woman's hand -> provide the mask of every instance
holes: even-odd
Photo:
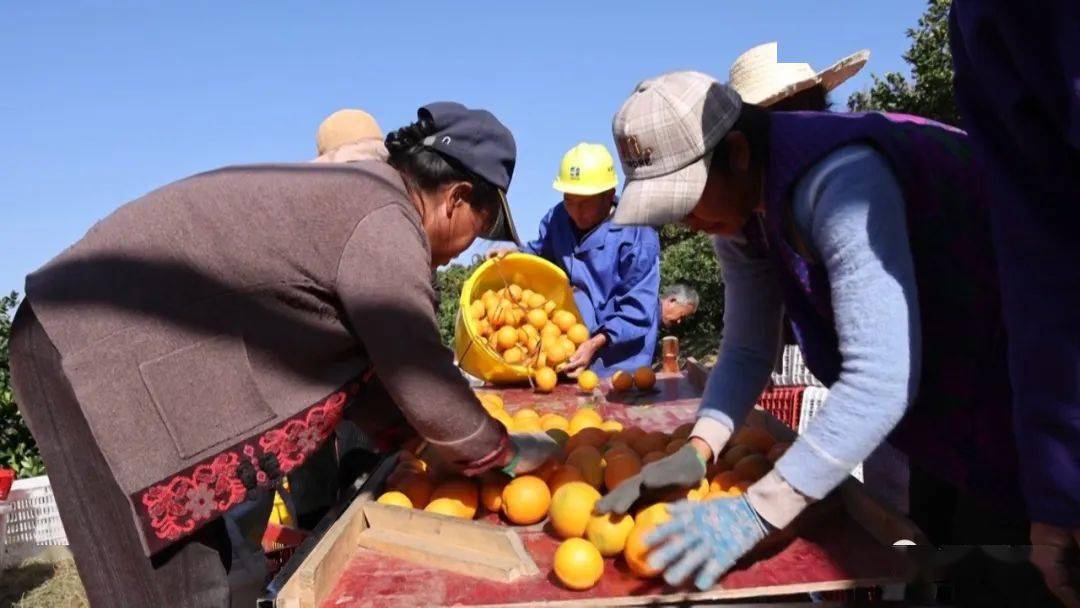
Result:
[[[682,501],[669,507],[668,511],[672,517],[671,521],[660,525],[645,536],[644,543],[653,550],[647,560],[651,567],[664,569],[664,578],[670,585],[679,585],[695,572],[694,585],[701,590],[709,589],[723,573],[767,535],[768,526],[751,506],[744,496],[698,502]]]
[[[600,333],[581,344],[570,358],[559,370],[571,377],[576,377],[590,365],[595,357],[600,348],[607,344],[607,335]]]
[[[1042,574],[1049,590],[1068,608],[1080,608],[1080,529],[1067,529],[1033,521],[1031,527],[1030,538],[1032,545],[1030,560]]]
[[[561,456],[562,449],[554,439],[545,433],[510,433],[511,448],[508,461],[503,465],[503,471],[510,475],[521,475],[535,470],[549,460],[557,456]]]
[[[511,253],[515,253],[519,251],[517,248],[511,247],[494,247],[486,251],[484,255],[485,259],[501,259]]]

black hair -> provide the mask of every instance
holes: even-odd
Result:
[[[770,131],[769,111],[761,107],[744,102],[741,107],[740,114],[728,132],[738,131],[744,134],[747,139],[750,150],[750,166],[764,166],[766,161]],[[722,139],[714,148],[710,164],[710,170],[719,169],[725,172],[730,171],[728,144]]]
[[[829,99],[827,91],[823,85],[818,84],[779,101],[768,107],[768,111],[827,111],[831,109],[832,104]]]
[[[470,183],[473,189],[469,204],[480,210],[491,212],[494,218],[501,205],[501,199],[494,185],[466,168],[454,159],[443,155],[423,143],[424,139],[436,132],[435,126],[425,117],[415,122],[391,132],[385,137],[385,144],[389,154],[389,163],[404,174],[406,179],[422,190],[430,192],[449,182],[462,181]]]

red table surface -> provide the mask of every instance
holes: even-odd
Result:
[[[360,548],[323,604],[323,608],[355,606],[389,607],[454,605],[522,604],[540,601],[562,601],[633,596],[651,596],[679,592],[657,580],[644,581],[631,575],[621,558],[606,558],[604,575],[596,586],[584,593],[563,588],[552,572],[552,558],[560,540],[544,532],[541,524],[518,530],[541,574],[506,584],[473,578],[396,559]],[[903,556],[874,540],[864,529],[837,510],[818,516],[790,542],[726,574],[719,583],[724,589],[732,589],[831,582],[854,579],[868,580],[902,576],[908,565]],[[539,394],[526,387],[497,389],[510,413],[529,406],[540,413],[553,412],[569,417],[579,407],[595,407],[604,417],[646,429],[670,431],[682,423],[694,421],[700,394],[683,376],[661,374],[654,391],[614,393],[606,383],[590,395],[583,395],[574,384],[561,384],[550,394]],[[498,515],[487,513],[482,519],[499,522]]]

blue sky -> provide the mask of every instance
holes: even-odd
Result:
[[[375,115],[385,130],[413,121],[417,106],[436,100],[452,100],[491,110],[514,131],[520,155],[509,195],[522,236],[533,235],[545,210],[559,200],[550,187],[562,153],[581,140],[611,144],[610,117],[639,80],[672,69],[698,69],[725,80],[730,62],[748,46],[780,40],[780,61],[805,61],[820,69],[856,49],[872,50],[869,67],[833,94],[840,108],[850,92],[868,85],[871,72],[906,70],[900,56],[909,44],[904,34],[926,7],[922,0],[740,2],[713,0],[673,3],[584,2],[396,2],[390,3],[176,2],[148,8],[141,2],[2,2],[0,12],[0,290],[22,289],[24,275],[44,263],[118,206],[158,186],[199,171],[235,163],[306,160],[314,154],[314,132],[322,117],[341,107],[362,107]]]

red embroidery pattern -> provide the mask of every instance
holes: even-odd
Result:
[[[274,479],[260,465],[268,454],[276,458],[278,470],[273,473],[286,474],[299,466],[330,437],[341,418],[344,407],[359,391],[360,383],[352,383],[257,436],[234,445],[213,456],[135,494],[132,501],[144,530],[144,535],[152,553],[188,535],[244,500],[248,491],[237,469],[248,462],[255,472],[254,479],[258,486],[263,486]]]

